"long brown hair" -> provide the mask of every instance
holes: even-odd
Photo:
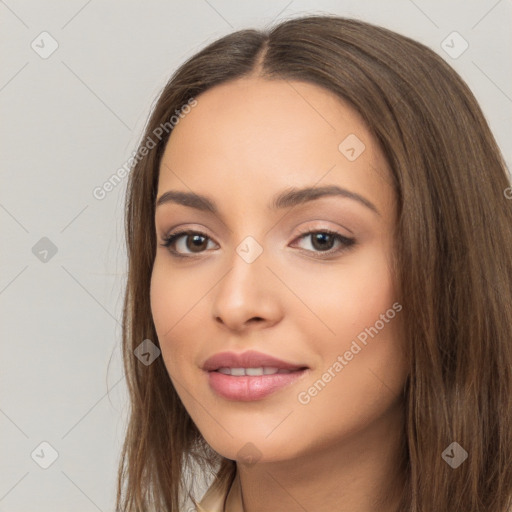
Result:
[[[155,250],[154,206],[161,156],[172,129],[158,131],[184,105],[215,85],[252,74],[271,80],[303,81],[319,85],[349,102],[364,119],[390,164],[398,208],[395,268],[411,368],[403,395],[406,414],[404,450],[406,481],[399,512],[435,512],[451,510],[465,512],[507,512],[512,506],[512,203],[503,193],[509,184],[504,160],[475,98],[463,80],[434,51],[402,35],[360,21],[331,16],[310,16],[288,20],[268,30],[242,30],[215,41],[188,60],[174,73],[161,94],[148,121],[141,147],[151,138],[156,144],[132,166],[127,190],[125,227],[129,268],[123,314],[123,356],[131,408],[118,474],[117,509],[128,512],[154,510],[179,511],[189,488],[184,482],[188,470],[224,478],[234,475],[235,463],[215,453],[206,443],[176,394],[161,356],[146,367],[133,354],[145,338],[159,346],[150,309],[149,289]],[[469,454],[460,466],[454,469],[441,455],[455,441]]]

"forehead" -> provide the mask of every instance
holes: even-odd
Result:
[[[267,201],[269,189],[330,184],[336,184],[365,195],[380,196],[381,204],[388,199],[382,186],[388,186],[387,164],[376,142],[358,113],[344,101],[326,89],[304,82],[279,80],[271,81],[258,78],[243,78],[214,87],[197,97],[197,105],[175,125],[165,149],[160,168],[159,194],[171,188],[183,190],[191,189],[197,192],[240,194],[255,200],[259,197]],[[375,196],[373,202],[380,202]]]

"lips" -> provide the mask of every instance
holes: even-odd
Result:
[[[281,360],[270,355],[255,351],[247,351],[240,354],[232,352],[224,352],[218,353],[206,360],[203,366],[203,370],[210,372],[228,368],[232,369],[265,368],[273,368],[279,370],[285,370],[291,372],[301,370],[308,368],[306,365],[293,363]]]
[[[255,351],[247,351],[240,354],[232,352],[221,352],[206,360],[203,366],[211,390],[224,399],[235,401],[252,401],[261,400],[279,391],[292,386],[307,375],[310,370],[307,366],[285,361],[266,354]]]

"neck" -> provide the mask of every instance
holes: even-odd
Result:
[[[377,509],[381,512],[396,512],[404,485],[404,478],[402,462],[404,453],[403,413],[401,404],[397,404],[396,408],[366,428],[335,444],[327,441],[324,447],[312,446],[309,451],[291,460],[262,462],[249,466],[237,463],[237,471],[241,486],[244,512],[268,512],[278,510],[290,512],[301,512],[313,510],[317,512],[372,512]]]

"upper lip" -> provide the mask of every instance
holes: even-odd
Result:
[[[260,352],[251,350],[239,354],[232,352],[220,352],[207,359],[203,365],[203,370],[208,371],[214,371],[220,368],[249,368],[270,367],[289,370],[297,370],[307,368],[305,365],[290,363]]]

